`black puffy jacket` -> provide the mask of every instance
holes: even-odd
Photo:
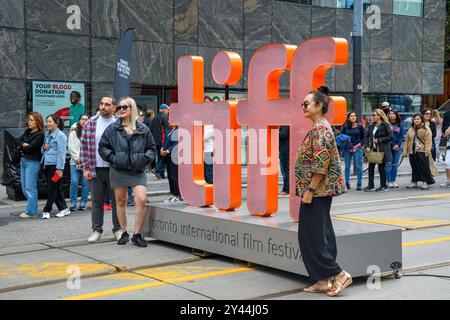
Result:
[[[394,138],[394,136],[390,124],[386,122],[381,122],[375,134],[374,138],[373,133],[376,124],[374,123],[368,127],[365,136],[365,147],[373,150],[375,147],[373,141],[375,137],[379,142],[380,151],[385,152],[391,152],[390,143]]]
[[[99,144],[99,153],[102,159],[110,163],[112,167],[118,170],[126,170],[136,172],[144,172],[147,165],[155,160],[156,156],[156,149],[153,137],[149,129],[143,124],[137,121],[137,127],[135,131],[132,135],[128,135],[125,129],[123,128],[121,119],[118,119],[118,121],[107,128],[103,134]]]

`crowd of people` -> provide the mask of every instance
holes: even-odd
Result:
[[[112,209],[113,233],[119,245],[126,244],[129,240],[127,221],[127,205],[134,204],[136,208],[135,231],[131,241],[139,247],[147,247],[141,233],[146,214],[147,190],[147,179],[146,172],[150,170],[157,174],[156,170],[163,162],[167,165],[172,194],[181,200],[178,184],[178,171],[169,156],[176,145],[176,131],[174,126],[169,126],[167,114],[169,108],[166,104],[161,106],[161,113],[155,118],[153,111],[146,113],[139,109],[134,99],[126,97],[117,103],[112,96],[103,96],[100,101],[97,114],[91,118],[85,114],[80,115],[70,128],[68,138],[64,131],[64,121],[53,113],[45,119],[46,131],[44,129],[44,119],[40,113],[32,112],[27,116],[27,127],[18,142],[18,149],[22,192],[27,200],[27,208],[20,218],[27,219],[38,217],[38,178],[42,168],[47,184],[47,200],[43,210],[42,219],[50,219],[54,204],[58,208],[57,218],[63,218],[77,210],[86,211],[90,192],[92,203],[92,233],[88,239],[89,243],[98,242],[103,234],[104,214],[105,210]],[[62,180],[66,162],[67,151],[70,156],[70,206],[67,205],[62,186]],[[165,174],[160,174],[157,178],[163,178]],[[81,184],[81,198],[78,197]],[[154,134],[158,139],[155,144]]]
[[[134,233],[130,240],[139,247],[147,247],[142,231],[147,211],[147,173],[150,169],[159,180],[165,178],[166,166],[171,196],[166,202],[177,202],[182,200],[178,184],[178,163],[177,158],[178,132],[177,127],[169,122],[168,114],[170,109],[166,104],[161,105],[159,114],[155,117],[139,109],[134,99],[127,97],[117,102],[112,96],[103,96],[100,101],[97,114],[90,118],[85,114],[79,115],[78,121],[72,125],[68,139],[64,131],[64,122],[57,116],[51,113],[46,119],[46,133],[41,113],[32,112],[27,117],[27,128],[19,140],[18,147],[21,154],[20,165],[22,190],[28,202],[26,211],[19,217],[26,219],[38,216],[38,203],[37,180],[42,166],[48,185],[48,196],[42,215],[42,219],[49,219],[54,204],[58,210],[56,217],[62,218],[77,210],[85,211],[90,191],[92,203],[92,232],[88,240],[89,244],[101,240],[103,232],[105,205],[110,203],[112,211],[113,233],[118,245],[125,245],[130,241],[127,219],[127,207],[132,197],[136,209]],[[329,89],[323,86],[309,93],[301,105],[305,118],[311,120],[313,124],[297,153],[295,168],[295,190],[301,201],[298,237],[304,264],[311,279],[315,283],[304,292],[323,293],[333,297],[352,284],[352,277],[336,263],[337,245],[330,214],[332,199],[351,190],[350,179],[351,164],[355,163],[357,177],[356,190],[369,192],[374,191],[382,192],[399,186],[396,181],[400,157],[408,157],[412,171],[412,179],[407,188],[419,188],[426,190],[434,183],[437,172],[435,161],[440,157],[438,137],[447,137],[445,157],[447,181],[440,186],[450,189],[450,110],[445,115],[442,122],[438,113],[426,108],[412,117],[411,124],[406,133],[398,112],[385,103],[380,108],[373,111],[371,124],[364,126],[354,111],[349,113],[340,134],[336,137],[332,127],[325,118],[330,102]],[[280,163],[284,184],[281,196],[289,196],[289,127],[280,127]],[[205,126],[204,135],[205,181],[213,184],[213,126]],[[65,167],[67,150],[70,155],[70,208],[66,203],[61,183]],[[368,185],[363,189],[362,182],[363,173],[362,166],[364,153],[369,161]],[[380,175],[380,186],[375,188],[375,168],[377,164]],[[345,160],[344,175],[341,167],[340,156]],[[81,183],[81,197],[78,208],[78,190]]]

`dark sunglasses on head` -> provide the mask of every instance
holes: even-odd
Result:
[[[116,110],[119,111],[124,110],[124,111],[128,109],[129,108],[131,108],[127,105],[121,105],[117,107]]]
[[[302,107],[306,109],[310,104],[308,101],[304,101],[301,105]]]

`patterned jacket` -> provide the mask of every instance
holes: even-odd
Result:
[[[295,169],[296,177],[296,188],[298,196],[303,196],[310,186],[314,174],[319,174],[324,175],[315,192],[313,197],[337,196],[347,192],[340,163],[339,154],[331,125],[323,118],[317,122],[307,134],[299,151],[298,151]]]
[[[97,114],[88,121],[83,129],[81,139],[80,159],[83,170],[89,172],[93,178],[96,178],[96,165],[97,167],[96,158],[96,150],[97,152],[96,137],[97,121],[101,115]]]

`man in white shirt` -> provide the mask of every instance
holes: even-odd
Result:
[[[205,181],[209,184],[213,184],[213,159],[214,129],[212,125],[205,125],[204,128],[204,160],[205,158],[204,171]]]
[[[116,122],[117,118],[114,115],[116,107],[116,102],[114,98],[110,96],[101,97],[99,108],[99,113],[88,121],[83,130],[81,141],[80,157],[85,179],[92,182],[92,226],[93,234],[89,237],[88,242],[98,242],[103,232],[104,210],[104,205],[106,198],[106,192],[108,189],[112,202],[113,233],[117,241],[121,238],[121,229],[117,214],[114,193],[110,186],[109,175],[110,164],[102,159],[98,152],[98,145],[104,132],[108,126]]]

